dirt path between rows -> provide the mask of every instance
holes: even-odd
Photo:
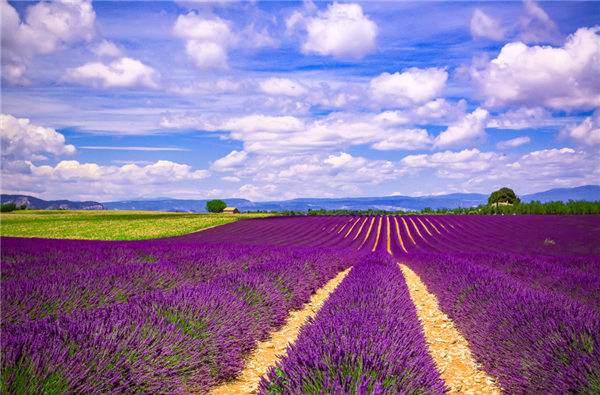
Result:
[[[213,390],[212,394],[248,394],[256,392],[260,379],[267,371],[272,366],[281,358],[286,355],[286,348],[288,344],[295,342],[301,327],[309,317],[314,317],[320,309],[329,296],[348,274],[351,268],[339,273],[339,274],[316,292],[301,310],[292,311],[290,314],[286,323],[279,331],[273,333],[270,339],[265,342],[258,342],[257,348],[253,351],[247,359],[245,367],[236,380],[225,383]]]
[[[436,297],[427,291],[426,287],[415,273],[405,265],[399,264],[407,283],[411,298],[416,308],[419,319],[422,325],[430,352],[441,373],[441,377],[445,380],[451,394],[501,394],[502,392],[496,384],[496,380],[483,371],[479,365],[475,362],[471,354],[468,343],[455,327],[451,319],[440,310]]]

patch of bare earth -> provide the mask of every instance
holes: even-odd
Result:
[[[419,319],[422,325],[430,352],[441,373],[441,377],[445,380],[451,394],[502,394],[500,388],[496,383],[496,379],[490,376],[482,370],[481,366],[475,362],[471,354],[468,343],[455,327],[451,319],[439,309],[437,298],[426,290],[426,286],[414,272],[405,265],[399,264],[408,285],[410,296],[416,308]]]
[[[309,317],[314,317],[320,309],[329,296],[348,274],[351,268],[340,273],[315,293],[302,309],[291,312],[285,325],[279,330],[273,333],[270,339],[265,342],[258,342],[256,349],[248,356],[244,369],[236,380],[227,382],[213,390],[212,394],[248,394],[256,392],[261,377],[266,374],[269,368],[286,355],[286,349],[289,344],[295,342],[301,327]]]

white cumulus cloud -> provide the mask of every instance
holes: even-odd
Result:
[[[221,172],[226,171],[233,171],[243,165],[247,157],[247,152],[234,150],[224,157],[218,159],[212,163],[211,168],[213,170]]]
[[[42,153],[49,153],[57,156],[62,155],[71,155],[77,151],[74,146],[70,144],[65,144],[65,137],[54,129],[40,126],[32,124],[29,119],[23,118],[16,118],[8,114],[1,114],[0,119],[2,157],[3,165],[5,161],[13,161],[26,160],[30,161],[47,159]]]
[[[507,185],[514,189],[517,194],[534,192],[557,187],[571,187],[596,183],[600,173],[600,166],[595,155],[565,147],[560,149],[549,149],[530,152],[522,155],[504,154],[493,152],[482,152],[477,149],[467,149],[457,152],[447,151],[431,154],[413,155],[407,156],[400,161],[400,167],[415,176],[431,173],[438,178],[435,182],[446,194],[448,190],[469,192],[480,191],[484,193]]]
[[[179,15],[173,28],[173,34],[186,40],[186,51],[198,68],[227,68],[227,47],[231,45],[235,42],[236,38],[226,21],[216,16],[208,18],[202,16],[193,11],[185,15]]]
[[[225,191],[225,195],[243,197],[255,200],[289,199],[301,197],[352,196],[364,195],[366,187],[397,179],[402,175],[403,171],[398,169],[397,163],[385,160],[372,160],[340,151],[334,153],[320,152],[289,152],[285,154],[271,153],[255,153],[245,156],[236,150],[222,159],[228,166],[232,161],[234,166],[212,170],[232,172],[220,178],[225,181],[238,182],[244,179],[245,183],[240,189]],[[238,162],[238,156],[243,157],[243,163]]]
[[[563,47],[540,46],[528,46],[521,42],[514,42],[505,45],[498,56],[481,68],[471,68],[471,75],[486,99],[486,106],[497,107],[515,105],[522,105],[528,107],[544,106],[559,110],[588,109],[600,107],[600,61],[600,34],[600,25],[592,28],[581,28],[568,38]]]
[[[211,175],[207,170],[192,170],[191,166],[162,160],[143,166],[135,164],[126,164],[122,166],[105,166],[94,163],[81,163],[75,160],[64,160],[53,166],[44,165],[37,166],[28,161],[27,168],[20,171],[10,171],[2,173],[2,181],[3,189],[9,191],[38,191],[49,197],[77,199],[86,199],[103,201],[136,197],[140,195],[141,190],[149,196],[156,196],[163,192],[166,185],[172,190],[179,185],[200,180]]]
[[[531,108],[521,107],[522,108],[513,109],[506,112],[490,118],[486,126],[490,128],[507,129],[511,129],[515,130],[529,128],[537,128],[543,126],[551,121],[552,115],[547,111],[540,107]]]
[[[2,77],[12,83],[20,83],[27,82],[25,75],[28,64],[35,55],[50,53],[78,42],[89,41],[94,37],[95,12],[90,1],[72,1],[40,2],[26,8],[24,20],[21,20],[15,9],[5,0],[0,0],[0,12],[2,19]]]
[[[480,108],[478,108],[470,114],[468,114],[456,124],[449,127],[435,138],[434,147],[443,148],[462,145],[470,145],[486,136],[485,131],[486,121],[489,115],[488,111]]]
[[[304,126],[304,122],[296,117],[288,116],[267,116],[260,114],[255,114],[247,116],[232,118],[224,122],[219,128],[222,130],[230,130],[235,133],[235,132],[244,134],[257,132],[262,133],[272,133],[279,134],[301,130]]]
[[[216,42],[225,44],[233,40],[233,35],[226,21],[218,17],[206,18],[195,13],[195,12],[191,12],[185,15],[179,15],[173,29],[174,34],[180,37],[201,41],[205,41]]]
[[[542,190],[547,188],[568,187],[597,183],[598,177],[600,177],[600,165],[597,159],[597,155],[575,150],[571,148],[566,147],[559,149],[549,149],[534,151],[524,155],[512,163],[507,164],[507,168],[499,175],[506,178],[510,177],[521,182],[523,186],[531,190]]]
[[[130,88],[139,87],[152,89],[156,89],[160,88],[160,74],[153,68],[144,64],[138,60],[127,57],[123,57],[107,64],[100,62],[90,62],[76,68],[67,69],[62,81],[78,83],[95,87],[110,88]]]
[[[596,147],[600,147],[600,110],[596,110],[593,115],[585,118],[581,124],[575,125],[570,125],[561,131],[561,137],[567,137],[572,139],[583,146]]]
[[[260,30],[251,22],[244,29],[235,31],[231,22],[214,15],[201,15],[193,11],[186,14],[179,15],[173,27],[173,34],[185,40],[186,52],[199,69],[228,69],[228,50],[233,47],[241,47],[245,50],[252,48],[274,47],[278,45],[277,41],[269,33],[265,26]]]
[[[267,200],[272,199],[274,195],[277,191],[277,186],[272,184],[260,185],[249,184],[245,184],[239,188],[237,192],[233,193],[233,197],[243,198],[255,201]]]
[[[423,149],[431,146],[433,141],[431,137],[425,129],[397,129],[390,136],[372,145],[372,149],[383,150],[408,150]]]
[[[437,176],[443,178],[465,178],[478,173],[486,172],[503,161],[501,155],[493,152],[482,152],[477,149],[466,149],[459,152],[445,151],[432,154],[409,155],[405,157],[400,161],[402,165],[409,169],[416,170],[431,168],[436,169]]]
[[[375,120],[385,125],[397,125],[434,124],[448,125],[464,118],[466,111],[466,100],[461,100],[455,104],[447,101],[441,97],[424,104],[399,110],[388,110],[376,115]]]
[[[332,113],[325,117],[310,121],[291,116],[271,116],[256,114],[210,122],[203,122],[198,118],[194,118],[198,129],[227,133],[229,138],[243,142],[245,152],[276,155],[315,151],[328,152],[349,146],[370,144],[371,148],[379,150],[411,150],[427,148],[432,145],[433,139],[425,129],[402,127],[404,123],[416,114],[401,115],[391,112],[378,114]]]
[[[325,158],[324,163],[328,164],[334,167],[335,168],[339,168],[353,163],[353,158],[351,155],[344,152],[342,152],[337,155],[330,155],[326,160]]]
[[[445,70],[436,68],[421,69],[415,68],[411,68],[401,73],[390,74],[385,72],[370,81],[370,92],[373,99],[385,107],[407,107],[416,104],[422,104],[440,95],[445,87],[446,82],[448,75]]]
[[[92,47],[92,52],[99,57],[109,57],[118,58],[123,56],[123,52],[117,47],[115,43],[114,43],[105,39]]]
[[[197,67],[202,68],[227,68],[227,54],[226,50],[223,46],[216,42],[193,40],[189,40],[186,44],[186,51],[192,59]]]
[[[297,12],[292,15],[286,22],[289,31],[293,31],[299,28],[306,33],[301,45],[302,52],[306,54],[316,54],[324,56],[332,56],[338,58],[345,58],[360,59],[376,50],[376,39],[378,32],[377,25],[364,14],[360,5],[356,4],[346,4],[335,3],[328,5],[327,10],[319,12],[313,16]]]

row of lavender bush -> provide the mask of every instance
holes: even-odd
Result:
[[[391,247],[394,254],[433,252],[447,253],[452,252],[485,252],[566,256],[600,256],[600,245],[597,241],[600,236],[597,216],[592,215],[572,216],[565,215],[547,216],[517,215],[513,216],[475,216],[411,215],[407,216],[389,216]],[[331,216],[327,217],[313,216],[295,216],[291,217],[274,217],[241,221],[174,238],[192,242],[224,242],[236,244],[327,246],[361,248],[370,251],[373,247],[380,218],[376,216],[374,225],[367,241],[363,243],[373,216]],[[383,216],[383,224],[377,249],[386,251],[387,221]],[[400,245],[398,235],[402,240],[404,247]],[[369,222],[362,227],[365,218]]]
[[[566,257],[549,257],[534,255],[529,256],[504,254],[457,254],[456,256],[490,268],[507,275],[533,288],[551,292],[556,292],[566,296],[600,313],[600,258]]]
[[[288,347],[287,356],[271,369],[260,384],[260,393],[278,393],[297,394],[301,393],[328,394],[404,393],[409,394],[440,393],[445,392],[445,386],[428,351],[425,339],[401,271],[389,254],[375,253],[367,256],[357,264],[325,303],[311,324],[302,328],[296,343]]]
[[[198,266],[198,276],[188,276],[203,281],[221,273],[240,268],[234,259],[221,259],[218,265],[210,265],[210,259],[202,259],[203,247],[199,246],[196,250],[181,248],[178,259],[171,259],[175,249],[163,248],[162,255],[151,253],[149,243],[136,245],[131,243],[86,241],[2,238],[2,302],[2,323],[17,323],[38,319],[53,314],[65,315],[83,308],[93,308],[111,305],[116,302],[122,302],[156,288],[165,289],[171,287],[185,275],[180,271]]]
[[[481,261],[481,257],[473,260],[453,255],[433,254],[407,255],[404,260],[420,277],[437,297],[441,308],[455,323],[460,331],[469,342],[475,357],[491,375],[497,376],[503,389],[509,393],[600,393],[600,316],[597,311],[557,292],[534,288],[505,273],[474,262]],[[516,273],[517,277],[523,278],[522,273]]]
[[[290,309],[297,308],[309,299],[310,295],[338,272],[354,264],[358,255],[349,252],[286,248],[245,247],[153,242],[91,242],[55,240],[25,240],[2,238],[2,280],[2,393],[40,393],[205,392],[219,383],[232,378],[242,369],[244,356],[255,347],[256,340],[265,340],[269,333],[283,324]],[[26,314],[17,313],[26,306]]]
[[[221,275],[242,270],[249,266],[273,261],[307,259],[306,250],[265,247],[249,247],[218,244],[207,245],[195,243],[144,241],[130,242],[117,242],[7,238],[2,238],[2,323],[17,323],[41,318],[53,314],[65,315],[83,308],[89,309],[121,303],[155,289],[165,289],[204,282]]]

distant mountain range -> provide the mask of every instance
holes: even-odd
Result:
[[[521,196],[521,200],[527,203],[535,200],[540,202],[561,201],[565,202],[569,200],[575,200],[596,201],[600,200],[600,185],[587,185],[589,186],[584,186],[572,188],[559,188],[527,195]]]
[[[1,194],[0,199],[2,204],[14,203],[18,206],[26,205],[30,209],[38,209],[53,210],[57,209],[74,210],[105,210],[106,208],[103,204],[93,201],[78,202],[66,200],[60,200],[48,201],[25,195],[15,195]]]
[[[486,203],[489,195],[472,193],[456,193],[444,195],[416,197],[404,196],[370,197],[354,198],[303,198],[281,201],[255,202],[244,199],[222,199],[231,207],[236,207],[241,211],[280,211],[285,210],[302,211],[324,209],[332,210],[336,209],[365,210],[371,208],[375,210],[401,210],[405,211],[418,210],[428,207],[433,209],[446,208],[471,207]],[[156,199],[158,200],[138,200],[111,202],[103,202],[108,210],[138,210],[161,211],[204,212],[207,200]],[[542,192],[519,196],[523,202],[530,202],[534,200],[543,202],[556,201],[580,200],[595,201],[600,200],[600,185],[591,185],[582,187],[554,189]]]
[[[222,199],[231,207],[236,207],[241,211],[280,211],[285,210],[302,211],[324,209],[333,210],[337,209],[360,210],[372,209],[377,210],[390,210],[417,211],[427,207],[434,209],[445,208],[471,207],[486,203],[489,195],[472,193],[456,193],[445,195],[416,197],[402,196],[347,198],[303,198],[281,201],[255,202],[244,199]],[[186,200],[165,198],[121,201],[100,203],[91,201],[85,202],[75,202],[66,200],[46,201],[26,195],[8,195],[2,194],[1,199],[2,203],[14,203],[18,206],[25,204],[32,209],[56,209],[87,210],[130,210],[179,212],[206,212],[206,202],[210,199],[200,200]],[[590,185],[581,187],[553,189],[542,192],[519,196],[523,202],[539,201],[543,202],[577,200],[596,201],[600,200],[600,185]]]

